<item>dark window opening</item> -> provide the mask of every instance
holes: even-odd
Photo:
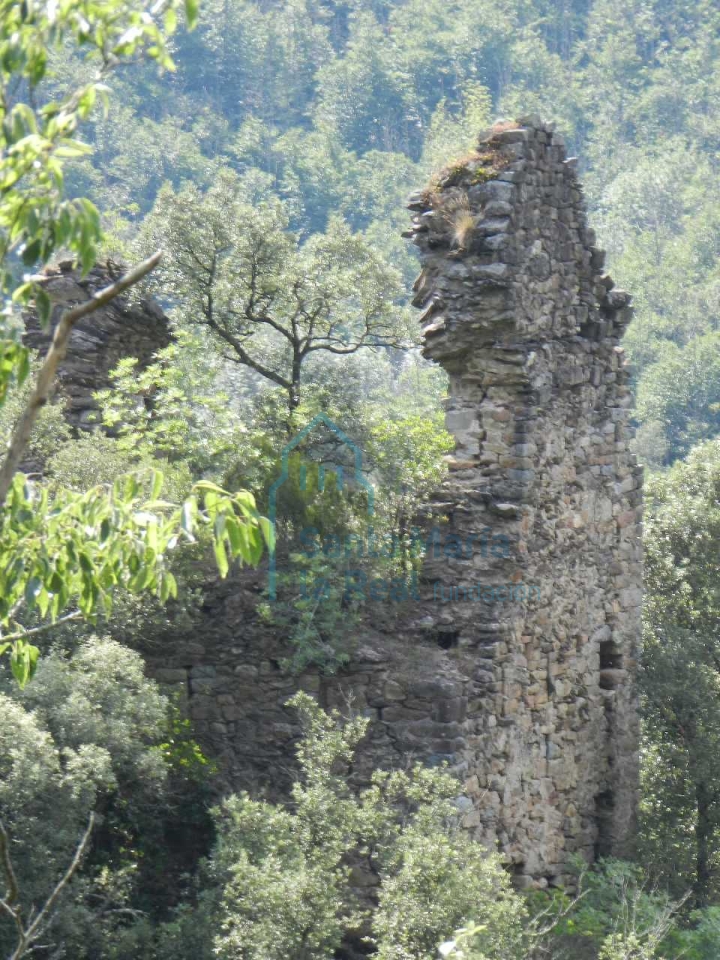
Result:
[[[623,658],[613,640],[600,642],[600,674],[599,681],[601,689],[613,691],[618,686],[622,679],[622,674]]]
[[[596,795],[595,804],[597,835],[594,847],[594,860],[609,856],[612,852],[612,829],[613,813],[615,806],[615,796],[612,790],[606,790]]]
[[[453,631],[445,631],[439,632],[436,636],[436,642],[439,647],[444,650],[449,650],[458,646],[459,640],[459,631],[455,630]]]
[[[623,658],[614,641],[608,640],[600,643],[600,670],[611,669],[622,669]]]

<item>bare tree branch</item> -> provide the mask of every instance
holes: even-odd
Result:
[[[249,306],[246,311],[241,314],[228,308],[227,312],[228,316],[241,321],[246,321],[252,324],[269,326],[280,334],[294,346],[296,342],[295,336],[278,322],[266,313],[260,314],[254,314]]]
[[[25,935],[28,946],[38,936],[42,925],[49,917],[60,895],[68,884],[79,867],[89,843],[95,820],[95,813],[91,812],[86,829],[70,864],[64,874],[27,930]],[[16,953],[11,960],[19,960],[21,953]]]
[[[64,623],[80,618],[82,614],[80,610],[75,610],[49,623],[43,624],[37,627],[25,629],[21,629],[11,634],[0,636],[3,642],[12,642],[49,631]]]
[[[236,354],[239,362],[253,369],[258,373],[286,389],[290,389],[292,385],[290,381],[265,366],[252,358],[243,347],[240,340],[219,324],[216,320],[208,318],[205,323],[222,339],[232,347]]]
[[[4,897],[0,904],[3,908],[12,907],[16,904],[19,898],[19,888],[12,864],[9,851],[9,837],[2,821],[0,821],[0,865],[7,885],[7,889]]]
[[[13,919],[18,933],[17,944],[8,960],[19,960],[33,950],[32,945],[42,931],[43,927],[51,918],[52,912],[58,899],[76,872],[87,849],[94,824],[95,814],[91,812],[86,829],[76,849],[71,862],[43,905],[38,912],[31,911],[32,920],[26,928],[22,918],[22,907],[19,888],[9,853],[9,838],[4,826],[0,820],[0,865],[8,886],[4,899],[0,900],[0,908]]]
[[[135,267],[114,283],[93,295],[91,299],[68,310],[63,314],[54,332],[53,338],[37,377],[36,383],[26,406],[17,423],[4,461],[0,470],[0,507],[4,504],[14,476],[21,462],[40,410],[47,402],[58,367],[66,355],[69,337],[75,324],[82,318],[91,314],[104,306],[145,277],[160,261],[163,252],[159,251]]]

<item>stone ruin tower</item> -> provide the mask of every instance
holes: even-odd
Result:
[[[435,620],[467,678],[468,710],[463,726],[466,793],[474,805],[464,822],[505,852],[518,878],[555,882],[564,878],[569,853],[581,853],[587,859],[626,852],[633,833],[638,769],[636,670],[640,631],[642,575],[641,534],[642,471],[629,449],[631,393],[619,341],[631,316],[630,300],[603,271],[604,256],[589,228],[574,159],[566,159],[564,142],[551,126],[532,118],[495,125],[469,156],[442,171],[426,191],[411,197],[412,237],[419,248],[422,271],[415,284],[414,305],[423,309],[424,355],[440,364],[451,377],[446,425],[456,438],[456,452],[433,511],[463,540],[504,545],[467,558],[427,560],[424,587],[442,604]],[[471,600],[478,583],[496,586],[484,603]]]
[[[309,670],[298,678],[280,668],[288,649],[284,631],[257,614],[267,579],[265,570],[240,570],[225,582],[209,576],[201,607],[190,627],[173,622],[145,653],[149,673],[180,696],[203,748],[218,761],[225,786],[279,799],[287,795],[299,729],[286,701],[299,687],[345,712],[349,702],[372,721],[353,772],[361,783],[374,767],[404,766],[413,759],[447,763],[460,779],[458,806],[464,828],[503,853],[520,886],[570,881],[569,858],[627,854],[633,835],[637,783],[638,727],[635,686],[641,600],[641,471],[629,450],[631,393],[619,341],[630,318],[629,295],[613,288],[586,217],[574,160],[566,160],[562,139],[548,126],[532,119],[496,125],[469,156],[443,171],[412,201],[414,238],[422,264],[413,302],[423,310],[424,354],[444,367],[451,379],[446,424],[457,440],[447,480],[428,506],[430,526],[440,531],[446,549],[428,551],[420,580],[420,598],[395,610],[371,604],[357,631],[354,659],[335,677]],[[107,372],[122,355],[138,355],[142,366],[170,337],[157,306],[117,302],[107,314],[75,332],[61,384],[75,429],[91,425],[92,391],[108,384]],[[64,264],[48,281],[52,297],[61,304],[83,299],[105,279],[102,269],[82,281]],[[28,343],[42,346],[47,336],[29,322]],[[453,537],[463,549],[447,551]]]

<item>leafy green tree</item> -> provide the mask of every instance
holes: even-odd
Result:
[[[644,370],[638,382],[637,414],[642,424],[663,424],[668,459],[686,455],[694,445],[717,434],[720,426],[720,334],[713,332],[693,339],[684,349],[666,341],[657,361]]]
[[[1,137],[0,186],[0,256],[2,293],[12,292],[14,301],[24,303],[35,296],[41,309],[47,312],[47,299],[32,282],[16,286],[7,258],[16,251],[26,267],[47,262],[54,252],[65,249],[77,256],[86,270],[92,264],[100,234],[98,210],[87,199],[68,200],[63,197],[63,159],[87,154],[89,148],[75,137],[80,122],[88,117],[98,97],[106,94],[103,78],[117,65],[144,54],[157,60],[164,67],[173,67],[166,45],[166,33],[176,29],[178,4],[170,3],[165,6],[164,23],[139,4],[123,0],[108,4],[96,3],[81,11],[73,2],[54,8],[3,1],[0,23],[0,101]],[[67,40],[87,52],[87,59],[96,65],[97,78],[74,89],[67,89],[54,101],[39,103],[36,90],[46,76],[50,52]],[[192,24],[196,15],[193,3],[186,6]]]
[[[515,914],[509,913],[507,926],[499,930],[481,920],[470,923],[455,934],[454,938],[441,946],[440,955],[453,960],[607,960],[674,960],[703,941],[710,942],[709,929],[712,921],[704,923],[704,934],[684,930],[678,920],[682,901],[674,902],[665,894],[652,888],[647,876],[639,866],[626,861],[604,860],[590,868],[579,860],[577,881],[573,891],[534,892],[525,901],[515,898]]]
[[[200,336],[193,332],[179,330],[173,344],[161,351],[150,365],[139,371],[136,358],[125,358],[111,374],[112,386],[96,395],[101,407],[102,425],[117,436],[117,447],[125,457],[136,455],[167,461],[188,469],[195,478],[221,475],[233,463],[242,460],[248,477],[251,473],[253,453],[248,442],[248,430],[242,420],[244,411],[233,395],[237,386],[223,368],[216,355],[207,353]]]
[[[183,533],[191,538],[200,521],[215,525],[216,555],[222,574],[228,570],[228,554],[255,561],[262,548],[262,537],[251,495],[231,499],[216,487],[200,487],[183,508],[159,503],[163,477],[155,472],[143,497],[137,478],[114,484],[112,491],[98,486],[79,495],[64,490],[53,493],[17,474],[40,412],[47,402],[57,368],[64,357],[73,325],[136,284],[155,267],[161,255],[156,254],[86,302],[64,311],[13,431],[0,470],[2,589],[0,653],[8,652],[17,681],[23,686],[32,674],[40,651],[26,639],[30,632],[22,617],[37,610],[43,618],[93,616],[98,609],[108,610],[113,589],[156,590],[163,599],[173,595],[177,587],[165,564],[165,554]],[[43,321],[49,318],[50,302],[39,275],[17,284],[12,267],[15,256],[28,268],[45,263],[55,253],[66,249],[87,270],[93,264],[101,234],[98,210],[85,198],[67,200],[63,192],[64,158],[87,154],[89,148],[75,137],[79,122],[88,117],[98,96],[105,96],[104,76],[116,66],[145,54],[170,69],[166,38],[177,26],[177,4],[172,2],[150,12],[140,3],[122,0],[87,5],[72,1],[56,7],[5,1],[0,9],[0,292],[13,295],[4,310],[0,368],[0,403],[13,383],[22,384],[29,373],[29,357],[13,325],[13,307],[34,303]],[[97,78],[42,104],[37,89],[47,73],[50,52],[66,43],[86,51],[88,64],[96,67]],[[195,21],[195,3],[189,0],[184,8],[191,27]]]
[[[372,148],[409,153],[412,140],[418,141],[415,131],[417,114],[414,93],[407,74],[397,69],[394,50],[385,40],[386,33],[371,11],[364,9],[354,11],[351,18],[348,42],[344,57],[333,59],[317,72],[320,88],[317,106],[317,118],[330,125],[347,147],[362,152]]]
[[[458,786],[445,772],[419,767],[410,772],[375,772],[371,786],[357,795],[348,786],[347,770],[368,723],[359,717],[341,725],[337,716],[325,714],[309,696],[299,693],[291,702],[300,712],[306,732],[298,750],[301,778],[293,787],[291,808],[278,807],[241,796],[227,800],[219,813],[219,840],[214,859],[215,875],[224,879],[221,906],[221,929],[216,938],[216,952],[222,958],[327,958],[339,945],[344,934],[358,935],[367,909],[354,891],[353,873],[363,862],[380,875],[379,906],[371,920],[371,941],[384,960],[422,960],[433,955],[443,935],[472,913],[485,917],[497,944],[510,942],[522,908],[509,888],[498,859],[460,835],[453,825]]]
[[[246,200],[244,180],[225,170],[205,195],[190,185],[177,194],[167,187],[159,197],[149,231],[167,247],[167,261],[158,274],[168,289],[172,289],[180,322],[204,325],[227,359],[244,366],[264,380],[280,386],[286,393],[288,410],[291,414],[300,404],[304,365],[318,352],[344,356],[362,349],[398,345],[404,338],[403,315],[396,303],[399,296],[398,274],[377,258],[360,235],[353,234],[341,220],[334,221],[325,235],[312,237],[303,244],[288,230],[288,216],[279,200],[266,200],[252,207]]]
[[[63,405],[53,398],[40,411],[24,454],[23,468],[30,473],[34,473],[36,467],[40,467],[70,439],[71,433],[70,428],[66,420]],[[0,449],[5,450],[10,444],[15,426],[27,404],[32,387],[30,376],[22,385],[8,391],[5,401],[0,407]],[[31,373],[36,375],[38,367],[37,361],[31,364]]]
[[[167,554],[182,536],[192,543],[199,528],[206,523],[214,533],[215,557],[222,576],[228,572],[229,557],[240,556],[257,563],[263,551],[263,541],[252,494],[241,492],[231,496],[213,484],[201,481],[182,506],[173,506],[158,500],[162,485],[162,475],[153,470],[147,478],[131,474],[115,482],[110,489],[101,484],[81,494],[58,490],[51,496],[46,487],[30,484],[18,473],[4,508],[3,550],[9,561],[3,571],[0,622],[5,629],[0,652],[10,651],[12,671],[23,686],[33,674],[40,650],[26,640],[44,631],[60,619],[92,618],[99,612],[110,613],[113,591],[121,587],[131,592],[154,591],[163,600],[177,595],[177,583],[167,563]],[[24,618],[37,612],[49,623],[30,628]],[[261,522],[267,538],[270,534],[266,521]]]
[[[23,692],[5,679],[0,697],[4,722],[0,734],[0,876],[8,892],[0,902],[0,951],[16,960],[30,952],[39,939],[56,949],[79,932],[70,921],[88,930],[112,904],[103,904],[102,889],[109,883],[109,871],[127,871],[132,865],[120,866],[124,856],[119,848],[107,867],[89,851],[94,840],[113,823],[125,845],[137,842],[137,825],[162,815],[162,797],[169,798],[169,766],[160,747],[167,735],[168,704],[151,681],[144,678],[141,657],[114,642],[95,638],[81,645],[71,657],[55,651],[43,659],[34,682]],[[76,847],[92,813],[95,837],[87,833],[79,851]],[[70,876],[67,868],[81,851]],[[59,891],[55,886],[61,878],[66,880]]]
[[[446,469],[443,457],[454,449],[454,439],[445,428],[443,415],[435,406],[437,394],[442,388],[435,371],[418,366],[407,369],[397,382],[397,392],[392,415],[386,413],[388,400],[378,398],[365,409],[368,433],[364,448],[369,462],[377,472],[379,490],[377,527],[380,534],[395,535],[404,557],[418,508],[440,484]],[[424,401],[417,396],[416,390],[424,397]]]
[[[717,577],[717,545],[720,534],[718,506],[720,487],[720,451],[717,440],[695,447],[685,462],[677,462],[664,476],[655,477],[649,488],[649,517],[646,529],[647,583],[648,593],[645,611],[647,635],[644,656],[643,684],[646,747],[644,817],[645,854],[672,887],[693,882],[696,905],[705,906],[716,889],[717,861],[720,848],[720,811],[718,753],[720,730],[720,613]]]
[[[324,15],[318,14],[306,0],[286,0],[265,10],[255,3],[228,4],[217,0],[209,0],[203,7],[203,17],[196,33],[180,38],[177,61],[192,62],[194,69],[183,78],[185,86],[199,95],[198,100],[211,101],[214,112],[229,119],[235,129],[250,115],[269,122],[280,118],[284,129],[304,124],[307,106],[315,94],[318,68],[333,56]]]
[[[72,195],[92,196],[99,208],[105,224],[111,215],[124,218],[115,226],[116,232],[121,225],[126,239],[130,239],[133,233],[133,223],[151,209],[157,192],[167,180],[177,183],[187,179],[197,183],[208,183],[211,168],[204,154],[202,131],[195,125],[194,129],[183,117],[171,116],[156,120],[148,117],[144,102],[142,111],[133,108],[125,101],[113,106],[112,113],[90,115],[85,135],[93,143],[93,154],[79,158],[68,168],[69,188]],[[107,238],[103,246],[107,250]]]

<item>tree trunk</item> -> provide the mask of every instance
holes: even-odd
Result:
[[[710,889],[711,873],[710,862],[713,825],[711,813],[712,807],[712,801],[711,792],[706,784],[699,781],[696,786],[696,861],[695,905],[699,909],[708,905],[710,896]]]
[[[292,364],[291,384],[288,393],[288,406],[291,413],[300,405],[300,387],[302,358],[297,351],[295,351]]]

